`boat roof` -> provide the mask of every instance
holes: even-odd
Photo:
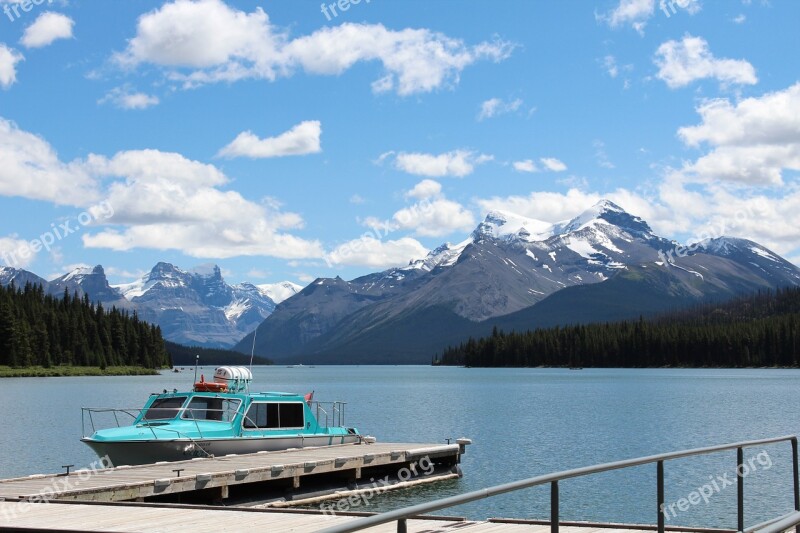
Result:
[[[151,393],[155,396],[213,396],[238,396],[263,397],[286,398],[303,398],[302,394],[295,393],[271,391],[263,392],[246,392],[248,391],[236,392],[206,391],[180,391],[176,390],[170,391],[166,390],[160,393]]]

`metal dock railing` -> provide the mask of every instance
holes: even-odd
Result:
[[[794,527],[796,533],[800,533],[800,487],[798,480],[798,440],[796,436],[785,436],[775,438],[746,441],[648,456],[558,472],[499,485],[488,488],[351,521],[321,530],[320,533],[349,533],[392,522],[397,522],[397,533],[407,533],[407,519],[502,494],[547,484],[551,487],[551,506],[550,533],[559,533],[559,481],[603,472],[656,463],[657,500],[656,505],[658,532],[665,533],[664,496],[664,462],[694,456],[705,455],[735,449],[737,453],[737,517],[738,531],[744,533],[778,533]],[[792,446],[794,511],[766,522],[744,529],[744,501],[743,450],[746,448],[789,441]]]

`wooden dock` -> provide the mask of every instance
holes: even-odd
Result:
[[[210,458],[198,458],[185,461],[94,470],[79,470],[66,475],[37,475],[0,481],[0,500],[33,502],[59,500],[116,502],[131,501],[147,501],[209,503],[232,499],[270,501],[284,501],[328,494],[334,497],[337,490],[352,489],[375,484],[379,478],[399,482],[443,475],[461,474],[458,466],[468,440],[461,440],[454,444],[412,444],[382,443],[342,445]]]
[[[354,516],[328,515],[316,512],[284,511],[228,508],[208,508],[151,504],[118,504],[108,503],[92,504],[61,502],[46,503],[0,502],[0,531],[27,529],[33,531],[110,532],[138,533],[142,532],[181,533],[265,531],[305,533],[316,531],[358,519]],[[550,527],[546,522],[504,521],[499,520],[471,521],[461,518],[423,517],[407,521],[407,531],[411,533],[445,533],[457,531],[461,533],[550,533]],[[560,526],[561,533],[652,533],[654,528],[608,524],[573,524]],[[396,533],[397,524],[391,523],[364,530],[375,533]],[[673,531],[722,532],[725,530],[669,529]]]

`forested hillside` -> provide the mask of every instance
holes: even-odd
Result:
[[[100,304],[92,304],[87,296],[79,298],[66,292],[61,298],[46,295],[41,285],[26,284],[22,290],[11,285],[0,289],[0,364],[15,367],[42,366],[46,368],[58,365],[85,366],[136,366],[154,369],[171,365],[170,360],[165,348],[160,329],[138,319],[137,315],[112,308],[109,312]]]
[[[765,292],[719,305],[707,304],[654,319],[538,329],[533,331],[504,333],[495,329],[489,338],[471,339],[457,347],[452,347],[444,352],[440,362],[446,365],[527,367],[538,366],[600,367],[753,367],[772,366],[797,367],[800,360],[800,287]]]

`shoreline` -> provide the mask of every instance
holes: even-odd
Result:
[[[105,376],[125,376],[148,375],[159,375],[161,370],[148,368],[132,366],[110,366],[103,369],[97,366],[89,366],[85,367],[75,366],[55,366],[47,368],[39,366],[16,368],[5,366],[0,366],[0,378],[49,377]]]

